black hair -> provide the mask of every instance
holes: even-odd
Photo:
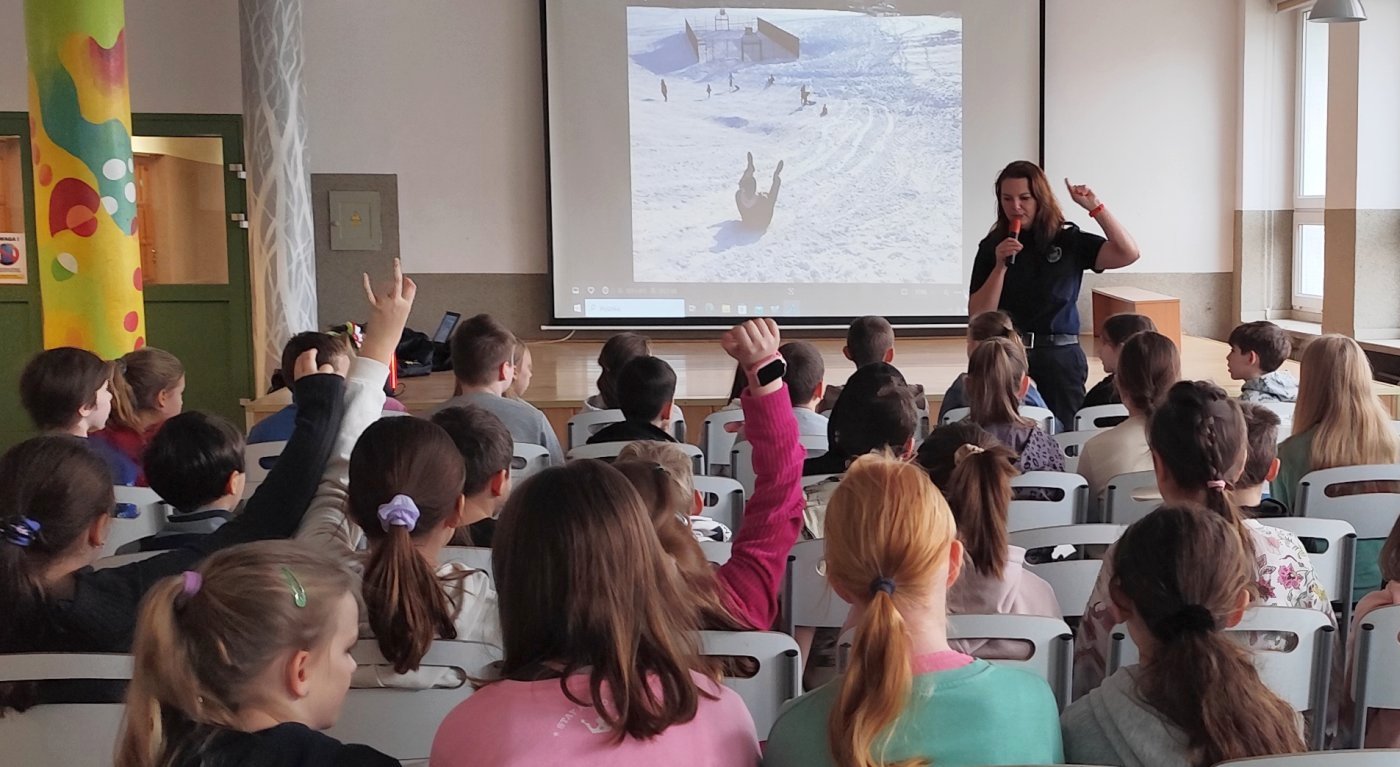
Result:
[[[197,411],[187,411],[167,420],[155,434],[145,452],[143,462],[149,486],[179,512],[190,512],[223,496],[229,478],[232,472],[245,472],[244,438],[240,432],[223,418]]]
[[[657,357],[646,356],[633,359],[622,368],[617,380],[618,405],[627,420],[650,422],[658,418],[667,404],[673,401],[677,382],[676,374],[669,364]]]

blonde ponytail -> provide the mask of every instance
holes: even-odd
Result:
[[[129,353],[115,361],[111,384],[113,396],[110,420],[130,430],[140,430],[142,426],[140,414],[144,411],[154,409],[159,394],[175,387],[185,375],[182,363],[173,354],[156,348],[146,347]]]

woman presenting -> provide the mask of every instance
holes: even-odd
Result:
[[[1101,271],[1129,266],[1141,256],[1136,242],[1089,187],[1066,182],[1071,198],[1097,220],[1107,238],[1081,231],[1075,224],[1065,221],[1045,173],[1034,163],[1019,160],[1008,165],[997,178],[997,222],[978,248],[970,281],[969,316],[999,309],[1010,314],[1026,345],[1030,374],[1059,422],[1070,425],[1085,396],[1087,359],[1079,343],[1080,321],[1077,305],[1084,270]]]

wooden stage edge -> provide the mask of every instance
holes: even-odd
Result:
[[[600,371],[595,359],[603,341],[532,343],[533,379],[525,398],[546,413],[557,434],[565,435],[568,420],[581,409],[582,401],[596,392],[595,383]],[[684,410],[690,441],[698,441],[704,418],[725,405],[736,367],[715,341],[660,341],[653,341],[653,352],[673,366],[679,379],[676,402]],[[966,369],[966,346],[963,337],[898,340],[894,363],[910,382],[924,385],[935,412],[949,384]],[[1182,372],[1188,380],[1212,380],[1237,397],[1242,382],[1229,380],[1225,362],[1228,344],[1209,339],[1185,335],[1182,345]],[[413,413],[423,413],[452,396],[455,382],[449,371],[416,378],[401,379],[398,399]],[[841,339],[811,340],[822,353],[826,364],[826,382],[841,385],[855,368],[843,357]],[[290,393],[286,389],[243,403],[247,428],[289,404]],[[1092,336],[1084,335],[1080,338],[1089,360],[1089,387],[1104,376]],[[1400,387],[1377,382],[1375,386],[1393,417],[1400,415]],[[1297,375],[1298,363],[1288,360],[1283,367]]]

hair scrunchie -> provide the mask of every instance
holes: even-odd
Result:
[[[1162,620],[1159,627],[1164,633],[1166,639],[1171,639],[1187,634],[1195,633],[1202,634],[1215,631],[1218,625],[1216,619],[1209,609],[1201,605],[1186,605],[1171,615]]]
[[[0,539],[7,543],[23,548],[27,548],[33,543],[42,527],[40,523],[23,515],[19,515],[0,521]]]
[[[987,452],[981,446],[970,444],[964,444],[958,448],[954,455],[954,465],[960,464],[969,457]]]
[[[389,502],[382,505],[378,508],[378,516],[385,531],[389,531],[395,527],[404,527],[409,533],[415,529],[420,516],[420,511],[413,499],[406,495],[400,494],[394,496]]]

